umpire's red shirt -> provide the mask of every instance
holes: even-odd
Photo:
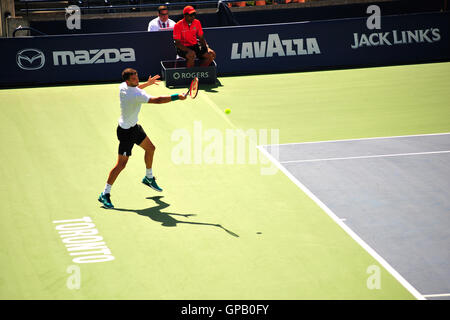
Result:
[[[200,21],[196,19],[194,19],[190,26],[186,22],[184,18],[177,22],[174,27],[173,32],[173,39],[180,40],[181,44],[185,46],[193,46],[197,44],[197,38],[203,35],[202,27]]]

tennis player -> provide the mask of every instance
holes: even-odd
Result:
[[[118,159],[116,164],[110,172],[107,181],[104,191],[100,195],[98,199],[106,208],[114,208],[110,198],[111,188],[116,179],[120,173],[125,167],[132,153],[132,149],[135,143],[145,150],[144,158],[146,167],[146,174],[142,181],[142,183],[155,190],[161,192],[162,190],[158,185],[152,171],[152,166],[155,147],[144,131],[141,125],[138,124],[138,116],[142,103],[152,103],[157,104],[166,103],[177,100],[182,100],[186,99],[187,94],[174,94],[170,96],[165,96],[153,97],[147,94],[143,89],[153,84],[158,84],[159,75],[148,78],[147,82],[140,84],[137,71],[131,68],[127,68],[122,73],[123,82],[119,85],[120,95],[120,101],[121,113],[118,121],[117,134],[119,142],[118,155]]]

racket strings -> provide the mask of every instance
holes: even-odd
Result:
[[[197,96],[198,90],[198,82],[199,82],[197,77],[192,80],[190,88],[189,93],[191,97],[191,98],[195,98]]]

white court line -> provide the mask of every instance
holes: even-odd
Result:
[[[288,145],[309,144],[327,143],[338,142],[342,142],[361,141],[366,140],[387,139],[403,138],[414,137],[434,136],[445,135],[450,135],[450,132],[445,132],[447,133],[443,133],[421,134],[414,135],[394,136],[380,137],[358,138],[352,139],[332,140],[318,141],[304,142],[286,143],[282,144],[278,144],[278,146],[283,145]],[[265,147],[271,145],[261,145],[261,146]]]
[[[205,101],[213,108],[216,113],[221,117],[239,134],[245,138],[243,139],[248,139],[249,141],[255,145],[257,145],[257,142],[252,139],[251,137],[246,135],[243,130],[239,130],[239,128],[233,124],[227,115],[221,110],[219,106],[210,99],[206,94],[202,94],[201,96],[203,99]]]
[[[299,181],[281,164],[261,146],[256,147],[270,160],[292,181],[329,215],[336,223],[373,257],[398,281],[418,300],[427,300],[410,284],[392,267],[373,249],[366,243],[342,221],[322,202],[305,186]],[[237,127],[232,123],[228,117],[223,114],[218,106],[206,95],[202,95],[202,98],[231,126],[236,129]],[[376,139],[378,138],[363,138],[361,139],[337,140],[335,141],[350,141],[370,139]],[[435,135],[450,134],[450,133],[435,134],[426,134],[429,135]],[[383,137],[378,139],[393,138],[394,137]],[[319,142],[308,142],[311,143],[321,143]],[[423,135],[413,135],[416,136],[425,136]],[[323,141],[327,143],[331,141]]]
[[[450,293],[446,293],[442,294],[432,294],[422,295],[427,298],[436,297],[450,297]]]
[[[323,210],[354,240],[374,258],[399,282],[417,299],[422,300],[426,300],[424,297],[385,260],[372,248],[365,242],[352,230],[332,211],[304,185],[295,177],[279,162],[261,146],[256,147],[270,160],[293,182],[304,192]]]
[[[374,158],[387,157],[408,156],[418,155],[435,154],[450,153],[450,150],[444,150],[442,151],[425,152],[411,153],[389,154],[380,155],[362,156],[349,157],[333,158],[313,159],[303,160],[299,160],[281,161],[280,163],[284,164],[289,163],[298,163],[309,162],[326,161],[341,160],[362,159]]]
[[[221,110],[219,106],[212,101],[206,94],[202,94],[201,96],[203,100],[205,100],[209,105],[213,107],[214,111],[220,116],[231,126],[235,129],[239,129],[230,121],[229,116],[228,116]]]

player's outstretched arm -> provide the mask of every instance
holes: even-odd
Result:
[[[153,84],[155,84],[159,85],[160,79],[159,81],[160,76],[158,75],[156,75],[153,77],[150,75],[147,81],[148,82],[143,83],[139,85],[138,86],[139,89],[143,89]]]
[[[148,103],[159,104],[166,103],[177,100],[185,100],[187,96],[186,92],[181,94],[176,94],[169,96],[165,96],[153,97],[148,100]]]

